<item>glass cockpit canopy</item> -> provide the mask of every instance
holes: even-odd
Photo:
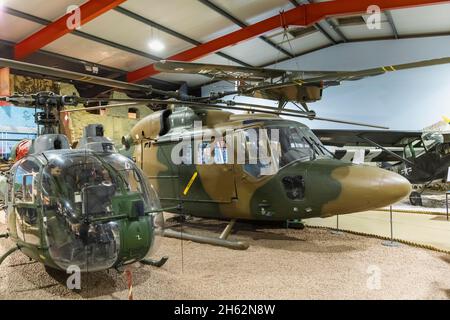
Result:
[[[95,154],[87,151],[67,152],[54,152],[46,154],[48,161],[42,172],[42,201],[44,206],[47,228],[46,236],[51,256],[60,268],[66,269],[72,265],[76,265],[83,271],[91,271],[111,268],[118,259],[120,248],[120,226],[116,218],[110,221],[101,219],[120,215],[120,212],[113,212],[112,204],[114,197],[129,194],[139,194],[143,202],[145,212],[161,208],[155,192],[147,183],[142,173],[131,160],[119,154]],[[153,220],[148,218],[149,228],[152,227]]]

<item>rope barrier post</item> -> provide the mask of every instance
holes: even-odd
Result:
[[[383,240],[382,245],[390,247],[397,247],[401,245],[397,242],[393,240],[393,215],[392,206],[390,206],[390,240],[384,241]]]
[[[340,231],[339,226],[339,214],[337,214],[336,217],[336,228],[335,230],[331,230],[331,233],[334,235],[342,235],[343,233],[344,232]]]
[[[128,292],[128,300],[132,300],[134,299],[133,294],[133,277],[132,272],[130,268],[127,268],[125,271],[125,275],[124,273],[127,282]]]

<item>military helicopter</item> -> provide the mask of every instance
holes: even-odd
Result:
[[[158,261],[147,258],[155,242],[155,236],[162,210],[158,197],[140,169],[129,159],[117,153],[112,142],[103,136],[103,128],[99,125],[91,125],[85,128],[85,134],[77,149],[71,149],[67,137],[58,133],[58,120],[59,116],[55,116],[63,105],[72,105],[76,100],[72,97],[43,92],[30,96],[2,98],[14,104],[23,105],[41,110],[36,113],[39,136],[32,142],[27,154],[17,161],[10,170],[8,182],[8,196],[6,200],[7,233],[0,235],[0,238],[10,238],[16,245],[0,258],[0,264],[11,254],[19,250],[31,259],[42,263],[48,268],[65,271],[71,266],[77,266],[83,273],[121,267],[139,261],[148,265],[161,266],[168,260],[165,256]]]
[[[144,103],[152,107],[164,105],[168,107],[143,118],[122,141],[127,148],[135,147],[134,159],[154,186],[166,211],[186,215],[231,220],[219,238],[177,233],[173,230],[163,229],[163,235],[245,250],[245,243],[226,240],[236,220],[282,221],[318,217],[324,217],[373,209],[393,203],[408,195],[411,189],[409,182],[398,174],[374,167],[353,164],[335,159],[308,127],[298,122],[281,118],[287,116],[353,124],[367,126],[371,125],[318,117],[310,109],[292,110],[259,105],[220,100],[231,92],[215,94],[209,97],[193,97],[174,92],[155,92],[151,87],[112,80],[14,61],[0,59],[0,65],[40,74],[46,74],[59,78],[86,82],[150,94],[155,93],[171,99],[104,99],[120,103],[109,107],[121,107],[123,103]],[[298,87],[310,82],[324,84],[326,78],[331,78],[330,86],[338,80],[353,80],[398,69],[443,63],[448,63],[450,59],[441,59],[418,63],[351,72],[323,72],[321,77],[275,84],[278,88]],[[245,89],[244,94],[268,89],[265,84]],[[109,106],[63,110],[66,113],[104,108]],[[250,114],[236,115],[221,109],[245,111]],[[238,162],[239,150],[244,150],[241,154],[243,162]],[[100,101],[103,99],[82,99],[78,101]],[[308,99],[300,97],[296,101],[303,103]],[[277,132],[279,140],[274,139]]]

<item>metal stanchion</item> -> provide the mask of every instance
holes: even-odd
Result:
[[[446,216],[448,222],[449,220],[449,207],[448,200],[450,193],[450,191],[447,191],[446,194]]]
[[[393,238],[393,215],[392,206],[390,206],[390,240],[384,241],[383,240],[382,245],[392,247],[397,247],[401,245],[399,243],[394,241]]]
[[[332,234],[337,235],[342,235],[343,233],[343,232],[339,230],[339,215],[340,214],[336,215],[336,229],[331,231]]]

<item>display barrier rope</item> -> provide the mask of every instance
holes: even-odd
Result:
[[[393,208],[393,212],[409,214],[421,214],[436,215],[440,215],[445,216],[446,214],[445,212],[429,211],[425,211],[413,210],[415,211],[404,209],[397,209]],[[377,209],[373,211],[390,212],[390,209]]]
[[[314,226],[306,225],[307,228],[327,230],[340,231],[345,233],[374,238],[382,240],[395,241],[406,245],[424,249],[426,249],[441,253],[449,254],[450,256],[450,250],[441,249],[433,246],[414,242],[406,240],[394,238],[392,240],[390,237],[356,231],[343,229],[339,229],[323,226]]]

